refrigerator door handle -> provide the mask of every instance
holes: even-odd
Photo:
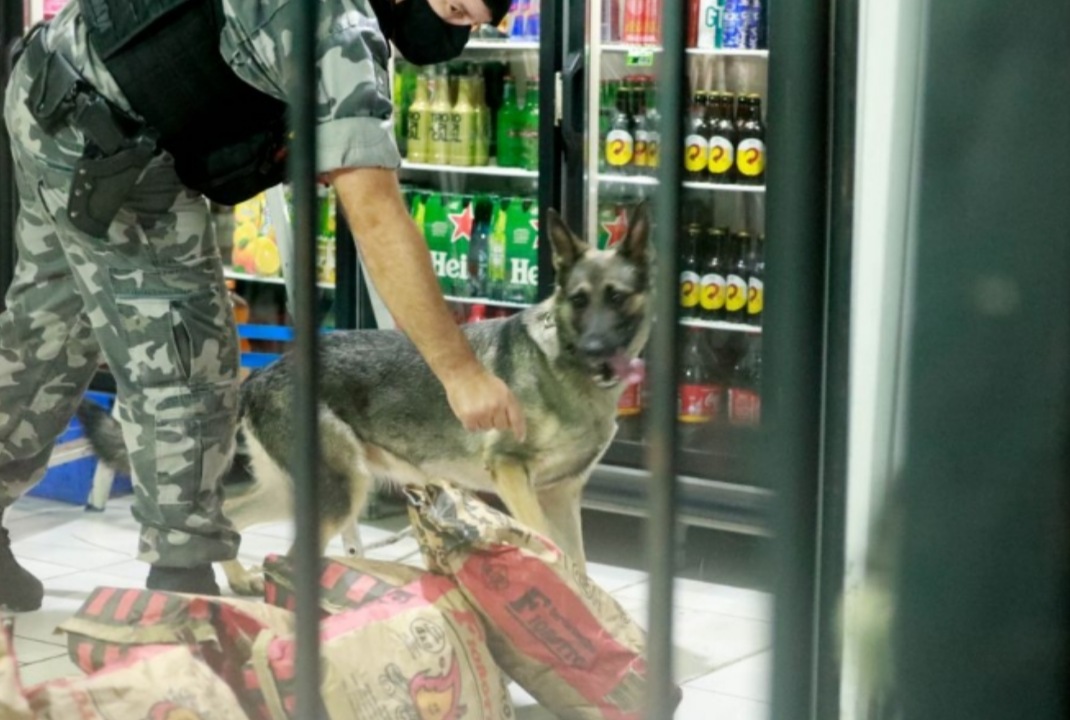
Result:
[[[585,124],[585,99],[584,95],[585,65],[585,49],[572,52],[567,56],[563,72],[563,113],[562,136],[567,152],[581,153],[583,148]]]

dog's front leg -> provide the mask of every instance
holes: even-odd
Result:
[[[537,532],[552,538],[553,535],[528,472],[523,465],[503,458],[488,464],[496,492],[502,500],[514,518],[523,525]]]
[[[226,576],[229,586],[235,594],[243,596],[258,596],[263,597],[264,591],[264,578],[262,574],[255,573],[246,568],[239,559],[234,559],[229,561],[222,562],[221,566]]]
[[[550,536],[565,554],[586,574],[586,562],[582,529],[581,508],[582,492],[587,479],[585,475],[558,482],[538,490],[538,501],[551,528]]]

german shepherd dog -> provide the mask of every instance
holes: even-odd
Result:
[[[650,333],[653,254],[646,203],[634,210],[627,235],[615,249],[597,250],[570,231],[553,209],[547,214],[556,278],[553,296],[511,317],[468,325],[463,329],[478,358],[513,390],[524,411],[528,432],[523,443],[507,432],[467,432],[451,411],[444,389],[405,334],[395,330],[338,331],[321,338],[320,414],[322,450],[317,480],[320,484],[321,548],[358,517],[374,482],[392,482],[403,486],[441,479],[472,490],[496,493],[519,522],[552,538],[564,552],[585,568],[580,509],[582,488],[616,433],[616,406]],[[252,525],[292,518],[292,482],[287,470],[295,434],[292,413],[293,363],[289,353],[243,381],[238,448],[245,457],[231,465],[224,511],[239,532]],[[121,469],[129,466],[116,421],[85,402],[79,410],[93,448],[106,463]],[[260,584],[236,560],[223,565],[234,592],[255,594]],[[245,472],[251,482],[230,483]]]

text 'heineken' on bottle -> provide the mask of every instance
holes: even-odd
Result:
[[[445,295],[460,298],[474,298],[530,304],[538,299],[538,220],[537,203],[531,198],[500,196],[489,194],[460,194],[407,189],[405,194],[414,222],[422,229],[429,248],[434,272]]]

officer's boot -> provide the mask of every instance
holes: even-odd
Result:
[[[40,581],[17,563],[12,553],[8,531],[2,526],[4,508],[0,508],[0,607],[16,612],[32,611],[41,608],[44,591]]]
[[[216,596],[220,596],[220,591],[215,579],[212,565],[201,565],[188,568],[163,567],[152,565],[146,583],[146,587],[151,590]]]

